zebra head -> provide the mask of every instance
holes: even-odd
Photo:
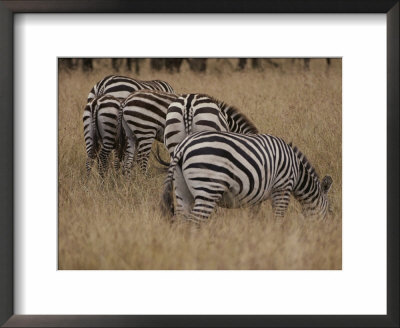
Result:
[[[326,176],[320,181],[318,176],[315,170],[303,153],[301,153],[299,149],[289,144],[292,148],[299,161],[298,162],[298,178],[293,191],[295,198],[301,203],[303,216],[311,217],[315,217],[323,219],[326,217],[327,212],[330,208],[329,206],[328,193],[333,182],[332,178],[330,176]]]
[[[302,206],[302,211],[304,216],[320,219],[325,219],[328,211],[331,212],[331,206],[330,208],[328,193],[332,185],[333,181],[331,177],[328,175],[323,178],[320,184],[317,178],[314,182],[309,185],[310,189],[308,193],[299,199]]]
[[[325,218],[327,213],[327,211],[332,212],[332,210],[331,206],[329,202],[328,193],[332,185],[333,181],[333,180],[330,175],[326,175],[321,181],[320,190],[321,197],[322,197],[325,204],[324,208],[323,206],[324,211],[323,214],[323,218]]]

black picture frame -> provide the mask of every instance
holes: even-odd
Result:
[[[119,327],[164,326],[187,327],[207,326],[288,327],[399,327],[399,145],[399,0],[393,0],[263,0],[208,0],[196,1],[174,0],[141,0],[135,1],[113,0],[80,1],[72,0],[42,0],[36,1],[0,0],[0,109],[1,113],[0,126],[0,247],[0,323],[6,327]],[[14,275],[13,266],[13,192],[14,160],[13,134],[18,132],[13,119],[13,44],[14,14],[19,13],[123,13],[133,13],[385,13],[387,17],[387,315],[349,315],[345,316],[335,315],[303,315],[283,316],[277,315],[233,316],[215,315],[211,316],[147,315],[100,316],[76,315],[14,315],[13,280]]]

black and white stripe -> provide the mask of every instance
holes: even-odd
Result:
[[[84,131],[84,135],[86,146],[87,158],[86,162],[87,174],[89,175],[95,158],[98,156],[99,172],[102,177],[108,167],[108,159],[112,150],[116,150],[119,161],[122,160],[125,137],[121,127],[122,112],[120,106],[120,100],[110,95],[104,95],[99,97],[94,98],[85,108],[83,116]]]
[[[181,96],[169,106],[167,114],[164,139],[165,144],[171,156],[176,145],[184,139],[189,134],[201,131],[228,131],[247,134],[253,134],[258,132],[256,128],[247,117],[235,108],[204,94],[187,94]]]
[[[98,140],[93,139],[96,135],[92,133],[92,122],[94,127],[96,123],[97,125],[96,118],[91,114],[95,113],[95,109],[98,104],[99,99],[103,99],[102,96],[108,96],[112,97],[117,101],[121,101],[121,102],[133,92],[140,90],[158,90],[168,92],[173,92],[173,89],[167,82],[158,80],[148,81],[144,81],[133,79],[128,77],[113,75],[111,75],[104,78],[94,85],[88,96],[87,104],[83,113],[84,131],[84,135],[88,157],[86,165],[89,174],[93,164],[93,160],[96,156],[98,149]],[[134,151],[132,141],[128,138],[130,151]],[[122,144],[118,152],[124,152],[123,147],[126,145]],[[119,153],[118,155],[120,159],[125,155],[123,153]],[[121,139],[121,143],[125,141]]]
[[[156,90],[166,92],[174,92],[173,88],[167,82],[159,80],[144,81],[122,76],[115,75],[111,75],[107,76],[95,84],[91,90],[88,96],[87,103],[88,103],[97,97],[106,94],[108,94],[115,97],[120,99],[124,99],[130,95],[133,92],[144,89],[149,90]]]
[[[133,135],[135,136],[137,144],[133,147],[129,143],[126,151],[127,153],[126,160],[124,164],[124,170],[129,172],[135,158],[135,153],[132,148],[137,148],[137,154],[136,158],[143,172],[147,171],[149,155],[151,151],[152,145],[155,139],[163,143],[164,129],[166,120],[166,116],[169,105],[179,97],[175,94],[158,91],[146,90],[143,90],[133,93],[122,102],[123,117]]]
[[[167,178],[165,182],[162,203],[163,212],[173,209],[173,199],[172,194],[173,184],[177,203],[176,214],[183,214],[187,219],[197,222],[207,219],[211,214],[216,205],[232,208],[257,204],[271,197],[275,216],[284,217],[292,193],[301,204],[305,214],[325,217],[328,204],[327,193],[332,183],[331,177],[327,176],[320,183],[317,174],[305,157],[300,153],[296,147],[292,147],[279,138],[265,134],[246,135],[228,132],[199,132],[189,136],[177,146],[171,160]]]

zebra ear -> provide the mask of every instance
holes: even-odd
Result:
[[[321,185],[322,191],[327,194],[330,189],[332,185],[333,181],[331,177],[330,176],[326,176],[322,179]]]

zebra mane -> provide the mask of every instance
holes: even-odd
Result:
[[[246,125],[249,129],[248,133],[253,133],[255,134],[260,133],[259,132],[256,126],[250,121],[245,114],[241,113],[241,111],[235,107],[228,104],[224,102],[211,97],[210,97],[227,116],[229,118],[236,122],[240,120]]]
[[[297,147],[298,146],[293,146],[292,142],[291,141],[288,145],[291,147],[296,155],[302,163],[311,176],[319,181],[319,177],[314,168],[306,157]]]

